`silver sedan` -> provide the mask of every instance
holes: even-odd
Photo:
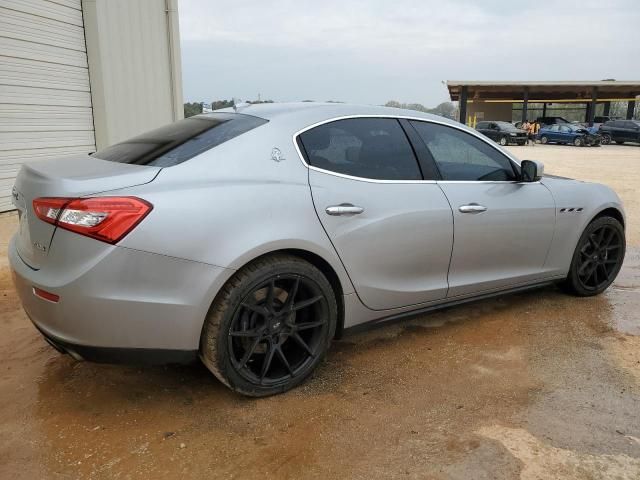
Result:
[[[625,252],[624,212],[618,196],[606,186],[543,174],[541,163],[519,160],[470,128],[439,117],[392,108],[302,103],[251,106],[192,117],[85,156],[24,165],[12,193],[20,218],[19,231],[11,241],[9,256],[21,302],[35,326],[54,347],[79,359],[116,362],[187,362],[198,357],[227,386],[246,395],[263,396],[285,391],[303,382],[323,358],[332,340],[346,329],[367,322],[377,322],[555,282],[579,297],[600,294],[619,273]]]

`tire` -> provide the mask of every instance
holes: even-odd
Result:
[[[573,145],[577,147],[585,146],[583,145],[585,144],[583,139],[579,137],[576,137],[573,142]]]
[[[284,392],[304,382],[323,359],[335,333],[338,311],[334,292],[326,277],[314,266],[300,258],[288,255],[274,255],[256,260],[238,271],[219,292],[206,317],[200,341],[200,357],[209,370],[224,384],[235,391],[248,396],[262,397]]]
[[[602,137],[601,143],[604,145],[609,145],[611,142],[611,136],[607,134],[603,134]]]
[[[548,137],[544,135],[540,137],[540,140],[541,144],[547,144],[548,142]]]
[[[624,259],[626,244],[623,227],[617,219],[607,216],[603,216],[595,219],[586,227],[579,240],[574,253],[568,275],[564,283],[565,289],[571,294],[582,297],[597,295],[605,291],[615,279],[619,272]],[[616,234],[612,237],[608,237],[611,231]],[[602,238],[600,232],[604,232]],[[615,242],[618,246],[614,247]]]
[[[509,142],[506,136],[502,136],[499,140],[499,144],[502,146],[507,146]]]

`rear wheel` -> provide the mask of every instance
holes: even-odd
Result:
[[[592,296],[603,292],[614,280],[619,272],[623,262],[626,248],[624,230],[619,221],[612,217],[599,217],[588,225],[580,238],[573,257],[569,273],[565,283],[569,292],[578,296]]]
[[[200,355],[206,366],[225,384],[237,392],[251,396],[266,396],[286,391],[302,383],[320,363],[328,348],[335,332],[337,317],[337,304],[331,285],[319,270],[304,260],[289,255],[277,255],[257,260],[238,271],[219,293],[206,318],[201,339]]]
[[[543,144],[547,144],[548,142],[548,137],[544,135],[542,137],[541,135],[540,142]]]

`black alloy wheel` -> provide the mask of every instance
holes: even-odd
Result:
[[[581,237],[574,254],[570,272],[567,278],[567,285],[572,292],[581,296],[587,296],[599,294],[603,291],[613,282],[620,270],[624,259],[625,249],[625,241],[624,230],[619,221],[611,217],[600,217],[593,221],[585,230]]]
[[[282,384],[295,377],[320,354],[324,338],[329,327],[328,304],[319,286],[310,279],[297,275],[277,275],[264,282],[245,297],[235,313],[228,335],[228,346],[232,365],[239,374],[251,383],[268,386]]]
[[[214,301],[207,316],[201,337],[200,357],[212,373],[233,390],[246,395],[259,397],[284,392],[302,383],[322,360],[335,334],[338,312],[336,296],[330,283],[320,270],[301,258],[284,254],[275,255],[258,259],[239,270],[224,286]]]

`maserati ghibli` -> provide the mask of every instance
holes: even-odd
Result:
[[[78,359],[106,362],[184,363],[198,358],[228,387],[247,396],[265,396],[285,391],[303,382],[321,362],[333,339],[355,325],[381,322],[491,296],[556,283],[575,296],[601,294],[618,275],[625,253],[625,217],[619,197],[607,186],[548,175],[540,162],[520,160],[475,130],[445,118],[394,108],[340,104],[258,104],[194,116],[87,155],[24,164],[16,180],[12,199],[19,213],[19,230],[10,242],[9,255],[17,292],[31,321],[53,347]]]

